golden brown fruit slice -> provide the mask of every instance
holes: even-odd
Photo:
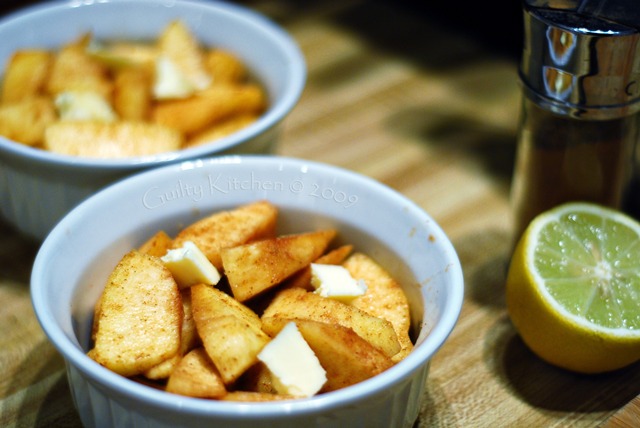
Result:
[[[94,347],[89,354],[94,360],[115,372],[125,376],[137,375],[173,356],[179,351],[181,330],[183,319],[183,308],[179,289],[170,273],[159,259],[133,250],[125,255],[110,275],[101,298]]]
[[[238,318],[249,324],[253,328],[257,330],[261,330],[261,321],[258,315],[249,308],[224,292],[214,287],[203,284],[197,284],[191,287],[192,303],[192,309],[195,304],[199,311],[205,311],[213,316],[225,316],[230,315]]]
[[[399,283],[384,269],[376,262],[368,256],[362,253],[356,253],[347,259],[343,265],[355,279],[363,279],[367,285],[367,290],[365,294],[354,299],[350,304],[372,315],[388,320],[393,325],[402,348],[400,352],[392,357],[396,363],[404,358],[414,347],[409,335],[411,323],[409,303],[406,296]]]
[[[145,122],[129,121],[106,122],[95,120],[88,120],[84,121],[69,121],[57,122],[48,126],[45,132],[44,146],[47,150],[66,155],[96,158],[120,158],[149,155],[171,151],[179,150],[184,142],[181,134],[173,129]]]
[[[193,316],[200,337],[209,356],[219,371],[225,384],[230,384],[234,382],[249,368],[257,362],[257,355],[270,339],[256,324],[260,322],[259,318],[247,308],[232,299],[226,299],[221,297],[224,293],[212,287],[201,284],[191,286]]]
[[[288,400],[296,399],[297,397],[287,395],[267,393],[265,392],[241,391],[233,391],[226,394],[221,400],[227,401],[244,402],[266,402]]]
[[[86,91],[96,93],[108,100],[112,98],[113,84],[110,79],[107,67],[88,53],[87,47],[92,38],[92,34],[85,34],[74,42],[64,46],[54,55],[46,87],[47,92],[53,96],[70,91]]]
[[[158,54],[167,58],[172,62],[185,77],[195,90],[201,90],[209,86],[212,80],[205,66],[204,53],[201,49],[198,41],[182,21],[177,20],[169,23],[159,37],[157,44],[158,48]]]
[[[221,255],[224,272],[227,276],[234,297],[240,301],[245,301],[278,284],[316,259],[324,252],[330,242],[336,235],[336,230],[323,230],[321,231],[282,236],[230,248],[222,249]]]
[[[271,237],[275,234],[276,221],[278,212],[276,207],[267,201],[260,201],[247,204],[231,210],[217,212],[194,223],[183,229],[174,239],[172,248],[179,248],[187,241],[192,241],[207,257],[218,270],[222,271],[222,264],[220,256],[220,249],[239,245],[256,240]]]
[[[250,125],[259,119],[259,115],[255,113],[236,115],[221,121],[215,123],[203,130],[191,136],[185,144],[186,148],[192,147],[213,142],[230,135]]]
[[[245,81],[248,76],[248,72],[243,62],[233,53],[220,49],[215,48],[207,51],[204,57],[204,64],[212,78],[214,84],[223,83],[240,83]]]
[[[289,321],[309,320],[344,326],[352,329],[361,337],[391,357],[400,351],[401,347],[392,324],[388,321],[369,314],[357,308],[339,301],[324,297],[300,288],[291,288],[280,291],[266,309],[262,317],[263,330],[272,337]]]
[[[218,371],[203,348],[196,348],[184,356],[171,375],[168,380],[166,388],[167,392],[193,397],[202,398],[222,398],[226,393],[226,388]]]
[[[0,105],[0,135],[17,142],[30,146],[38,146],[42,145],[47,127],[54,123],[57,119],[56,112],[53,102],[49,98],[42,96],[38,96]]]
[[[268,368],[262,361],[259,361],[248,369],[238,380],[235,385],[236,390],[247,391],[274,394],[278,394],[274,384],[272,375]]]
[[[147,66],[132,66],[121,69],[115,72],[113,102],[113,107],[119,118],[123,120],[144,121],[149,119],[151,108],[153,102],[152,85],[153,77],[152,73]]]
[[[257,114],[262,112],[266,106],[266,95],[261,87],[256,84],[216,84],[188,98],[164,100],[158,103],[152,110],[152,120],[156,123],[177,129],[187,135],[192,135],[202,131],[214,123],[235,115],[248,114]]]
[[[193,317],[191,299],[191,294],[190,289],[183,289],[181,293],[184,317],[182,325],[180,341],[180,348],[178,353],[172,357],[151,368],[142,374],[149,379],[167,379],[180,362],[183,356],[201,344],[200,339],[198,335]]]
[[[142,244],[139,248],[140,252],[149,254],[157,257],[161,257],[165,255],[167,251],[171,246],[172,240],[166,232],[162,231],[159,231]]]
[[[297,320],[296,323],[301,334],[312,349],[326,372],[327,380],[321,391],[323,392],[332,391],[352,385],[370,378],[380,373],[394,365],[393,361],[379,349],[357,335],[352,329],[338,325],[329,324],[307,320]]]
[[[41,95],[48,77],[49,69],[52,59],[52,54],[45,50],[22,50],[14,53],[7,64],[2,84],[1,99],[3,103],[14,102]]]

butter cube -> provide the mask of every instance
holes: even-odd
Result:
[[[57,95],[54,101],[58,114],[61,120],[98,120],[108,122],[116,121],[117,117],[110,104],[103,96],[95,92],[87,91],[66,91]]]
[[[311,263],[311,284],[315,289],[315,293],[325,297],[342,301],[347,303],[357,297],[366,294],[367,286],[363,280],[357,280],[353,278],[347,269],[339,265],[317,264]]]
[[[209,261],[204,253],[191,241],[185,241],[180,248],[169,250],[161,259],[166,267],[170,270],[175,280],[180,288],[185,288],[195,284],[202,283],[209,285],[216,285],[222,277],[214,265]]]
[[[156,99],[186,98],[192,95],[197,90],[176,65],[168,57],[160,56],[156,61],[155,65],[156,71],[156,76],[155,83],[153,87],[153,93]]]
[[[315,395],[322,387],[326,381],[326,372],[313,351],[302,336],[294,322],[289,322],[262,350],[256,357],[265,364],[272,374],[274,386],[279,393],[300,397],[307,397]]]

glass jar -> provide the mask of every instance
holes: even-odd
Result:
[[[534,217],[544,211],[562,203],[572,201],[591,201],[619,209],[628,207],[635,166],[635,153],[640,128],[640,56],[637,51],[640,47],[640,37],[636,30],[623,25],[577,16],[571,11],[535,8],[524,5],[525,37],[523,55],[520,67],[520,78],[523,91],[517,146],[517,153],[511,195],[514,218],[514,241],[518,238]]]

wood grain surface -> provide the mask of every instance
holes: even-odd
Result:
[[[338,165],[375,178],[411,198],[433,216],[453,241],[464,268],[466,292],[461,317],[451,336],[433,360],[418,427],[596,427],[638,427],[639,402],[631,400],[640,393],[640,372],[637,365],[606,375],[582,376],[551,367],[534,356],[522,343],[509,320],[504,304],[504,284],[511,246],[509,193],[513,164],[520,95],[517,79],[517,59],[494,43],[510,43],[519,36],[510,31],[489,40],[442,18],[442,11],[419,10],[407,3],[350,1],[303,2],[272,0],[241,2],[271,17],[289,31],[302,48],[308,64],[308,83],[300,101],[286,122],[277,153]],[[43,335],[31,307],[28,284],[30,271],[38,246],[0,221],[0,427],[80,427],[80,423],[72,403],[65,375],[64,361]]]

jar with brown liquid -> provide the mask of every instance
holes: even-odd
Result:
[[[514,240],[518,239],[533,218],[542,212],[565,202],[574,201],[591,201],[619,209],[629,208],[635,165],[635,153],[640,131],[640,35],[635,28],[594,18],[576,15],[575,11],[533,7],[530,0],[524,7],[525,39],[520,71],[523,94],[516,161],[511,195],[514,215]]]

